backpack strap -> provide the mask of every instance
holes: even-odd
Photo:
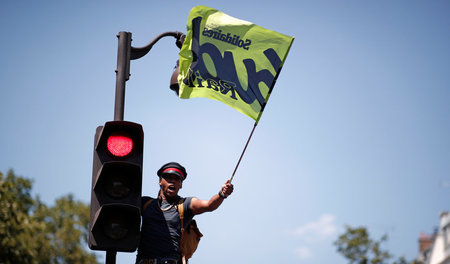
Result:
[[[177,209],[180,217],[181,227],[180,242],[180,246],[183,242],[185,230],[184,227],[184,200],[186,199],[182,198],[179,202],[177,206]],[[188,263],[187,262],[183,253],[181,252],[182,254],[182,263],[184,264]],[[181,250],[181,246],[180,249]]]
[[[179,202],[177,207],[179,214],[181,222],[181,236],[183,236],[184,230],[184,222],[183,224],[184,216],[184,202],[185,198],[181,198]]]

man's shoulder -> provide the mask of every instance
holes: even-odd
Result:
[[[183,197],[179,196],[178,200],[179,202],[183,202],[185,205],[186,203],[190,204],[191,200],[195,197]],[[156,199],[157,198],[155,198],[148,196],[142,196],[141,199],[141,204],[144,204],[148,202],[148,201],[152,201]]]
[[[183,201],[183,203],[187,203],[190,204],[191,200],[195,197],[180,197],[180,201],[179,199],[180,202]]]
[[[144,203],[150,200],[154,200],[155,198],[148,196],[142,196],[141,198],[141,202]]]
[[[193,215],[192,216],[191,206],[191,202],[194,197],[183,197],[180,199],[184,199],[182,201],[185,213],[190,216],[192,217]]]
[[[154,200],[156,199],[149,196],[142,196],[141,199],[141,209],[144,211],[153,200]]]

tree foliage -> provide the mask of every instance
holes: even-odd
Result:
[[[16,176],[13,171],[9,171],[5,177],[0,171],[0,263],[22,263],[27,264],[42,263],[46,264],[61,263],[98,263],[95,255],[87,250],[86,244],[87,240],[89,217],[89,206],[79,201],[75,201],[72,195],[67,195],[56,200],[54,206],[48,206],[39,200],[39,197],[33,198],[31,194],[32,184],[31,180]]]
[[[350,264],[383,264],[388,263],[388,260],[394,257],[388,251],[381,248],[383,242],[387,241],[388,238],[386,234],[381,237],[380,240],[373,240],[365,227],[361,227],[353,228],[346,225],[346,231],[341,235],[338,238],[334,243],[337,247],[337,251],[347,259],[348,259]],[[412,264],[417,262],[408,262],[404,257],[400,257],[399,259],[393,262],[393,264]]]

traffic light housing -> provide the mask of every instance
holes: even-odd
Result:
[[[94,143],[94,151],[91,196],[91,209],[89,231],[89,247],[94,250],[129,252],[135,251],[139,242],[141,214],[142,171],[143,155],[143,132],[141,124],[125,121],[110,121],[97,128]]]

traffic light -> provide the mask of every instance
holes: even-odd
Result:
[[[139,241],[141,214],[140,216],[142,183],[143,141],[142,125],[126,121],[110,121],[97,128],[94,143],[93,169],[91,195],[91,209],[89,231],[89,247],[94,250],[132,252],[136,250]]]

